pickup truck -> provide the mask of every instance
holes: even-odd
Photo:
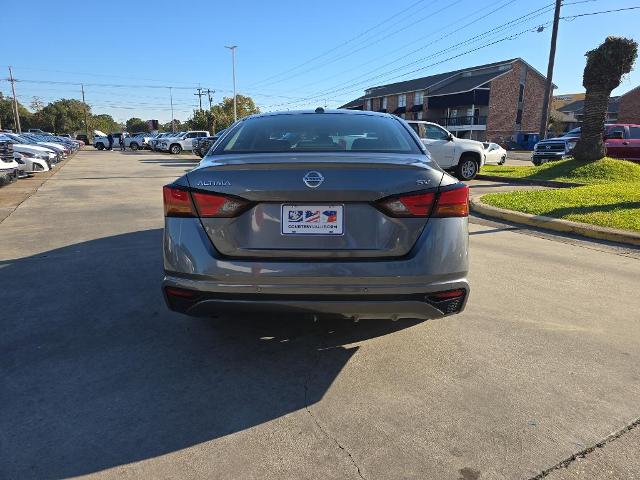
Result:
[[[604,126],[603,137],[607,155],[611,157],[636,161],[640,161],[640,125],[632,124],[607,124]],[[580,138],[582,128],[578,127],[566,133],[560,137],[542,140],[535,145],[532,155],[532,161],[536,166],[549,161],[560,160],[568,157],[573,154],[573,150]]]
[[[156,146],[157,149],[163,151],[168,151],[172,154],[178,154],[184,150],[191,151],[193,150],[193,143],[194,139],[209,136],[209,132],[205,131],[186,131],[177,136],[168,136],[160,139]]]
[[[424,121],[406,121],[409,125],[418,135],[429,152],[433,160],[444,170],[452,171],[458,179],[467,181],[475,178],[486,159],[484,147],[481,142],[467,139],[459,139],[438,124]]]
[[[223,129],[211,136],[202,137],[194,139],[193,144],[193,153],[197,155],[202,158],[207,154],[213,144],[225,133],[226,129]]]

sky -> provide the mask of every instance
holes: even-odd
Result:
[[[231,51],[224,46],[236,45],[236,92],[251,96],[262,111],[323,107],[334,108],[361,95],[369,87],[517,57],[521,58],[546,75],[554,0],[324,0],[320,2],[246,0],[242,2],[214,1],[156,1],[149,5],[118,0],[104,2],[32,0],[28,2],[9,1],[3,8],[3,37],[16,43],[6,43],[0,55],[0,92],[9,96],[8,66],[12,65],[18,100],[27,107],[35,95],[46,103],[62,98],[82,99],[80,83],[84,84],[85,98],[94,113],[108,113],[120,122],[132,117],[170,121],[172,96],[175,119],[186,120],[198,106],[197,87],[214,90],[213,104],[233,95]],[[581,92],[586,51],[599,45],[609,34],[640,39],[640,0],[563,0],[554,73],[557,94]],[[640,84],[639,67],[625,78],[614,94],[621,94]],[[634,7],[638,9],[592,15],[583,14]],[[202,106],[209,105],[205,95]]]

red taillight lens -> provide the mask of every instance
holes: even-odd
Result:
[[[164,206],[165,216],[170,216],[191,217],[196,216],[191,199],[190,195],[188,191],[164,185],[163,190]]]
[[[381,202],[381,206],[392,216],[409,217],[427,217],[431,212],[435,198],[435,194],[431,191],[426,193],[414,194],[386,199]]]
[[[469,213],[469,187],[465,185],[451,190],[442,191],[439,196],[436,207],[433,214],[434,217],[466,217]]]
[[[239,198],[231,197],[208,193],[192,192],[193,199],[200,217],[231,217],[237,215],[240,211],[244,209],[248,202]]]
[[[163,189],[165,216],[193,217],[197,216],[206,218],[209,217],[233,217],[242,211],[249,203],[243,199],[211,193],[198,192],[194,192],[169,186],[165,186]]]

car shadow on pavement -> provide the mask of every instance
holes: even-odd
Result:
[[[166,454],[262,424],[319,401],[359,347],[351,344],[416,325],[421,321],[361,321],[291,318],[242,318],[194,319],[167,311],[158,288],[162,274],[161,230],[150,230],[103,238],[69,246],[29,257],[0,262],[2,313],[1,317],[0,366],[2,373],[0,436],[0,469],[4,478],[59,478],[81,475]]]

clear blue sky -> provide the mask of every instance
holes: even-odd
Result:
[[[109,113],[119,122],[133,116],[171,120],[168,85],[172,87],[176,118],[185,120],[197,104],[196,86],[215,89],[214,103],[231,94],[231,57],[224,45],[237,45],[237,92],[251,95],[263,111],[324,106],[335,107],[362,94],[367,87],[520,56],[545,74],[550,40],[550,24],[539,34],[535,27],[552,22],[552,0],[399,0],[395,2],[379,0],[269,1],[219,2],[203,1],[136,3],[117,0],[106,2],[32,0],[28,2],[8,2],[2,13],[5,42],[0,64],[3,80],[8,73],[6,66],[12,64],[20,101],[27,106],[34,95],[47,102],[60,98],[80,98],[80,86],[66,84],[84,82],[87,101],[95,113]],[[560,24],[554,81],[559,87],[556,93],[582,92],[582,73],[585,61],[584,52],[600,44],[608,34],[640,38],[640,9],[564,20]],[[565,0],[562,16],[640,6],[640,0]],[[621,94],[640,84],[638,67],[614,93]],[[0,80],[0,92],[10,94],[8,82]],[[509,40],[499,40],[522,32],[526,32]]]

